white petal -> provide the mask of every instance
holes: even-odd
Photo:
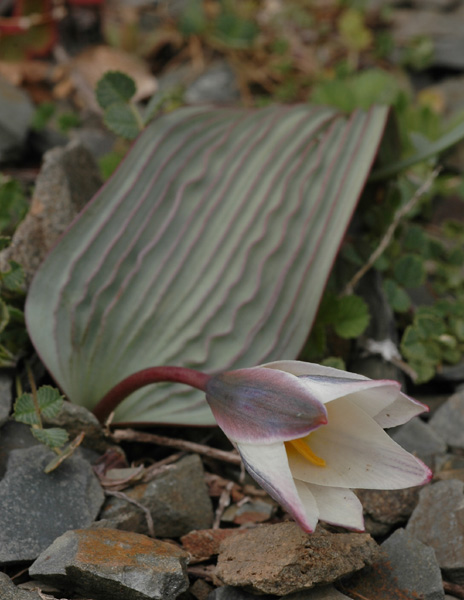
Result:
[[[374,416],[375,421],[383,428],[387,428],[397,426],[405,423],[414,417],[429,410],[427,406],[409,397],[403,393],[400,393],[395,401]]]
[[[368,380],[368,378],[364,376],[331,367],[324,366],[314,363],[310,363],[302,361],[290,360],[281,360],[260,365],[260,367],[270,368],[285,371],[297,376],[312,375],[316,376],[337,377],[360,380]]]
[[[409,397],[402,393],[395,395],[391,389],[392,396],[389,398],[389,391],[385,389],[385,395],[378,389],[372,396],[366,388],[365,397],[354,398],[355,403],[371,416],[385,429],[405,423],[415,416],[429,409],[426,406]],[[260,366],[268,368],[279,369],[300,377],[311,376],[333,378],[341,378],[347,380],[355,380],[359,382],[368,382],[373,381],[365,376],[308,362],[286,360],[288,361],[275,361]],[[337,395],[334,388],[332,398]],[[328,390],[326,389],[326,398],[330,398],[327,394]],[[325,403],[331,399],[325,399]]]
[[[361,503],[356,495],[350,489],[316,485],[296,480],[295,481],[297,489],[301,498],[303,487],[312,494],[316,501],[319,513],[319,519],[330,524],[339,526],[358,531],[364,531],[363,508]]]
[[[291,448],[288,449],[289,462],[292,473],[295,478],[319,485],[338,487],[382,489],[399,489],[423,484],[430,480],[431,472],[423,463],[407,452],[392,440],[375,421],[348,399],[340,399],[327,404],[329,423],[312,433],[308,438],[312,451],[327,462],[325,467],[315,466]]]
[[[316,376],[304,376],[299,379],[306,384],[310,392],[321,402],[325,404],[342,397],[348,397],[371,416],[375,416],[394,402],[399,395],[401,386],[398,382],[389,380],[354,380]]]
[[[317,525],[318,518],[317,507],[314,499],[310,500],[305,504],[299,496],[289,467],[287,455],[284,444],[280,443],[260,445],[238,443],[237,448],[247,469],[254,479],[280,504],[287,510],[301,527],[307,532],[312,533]]]

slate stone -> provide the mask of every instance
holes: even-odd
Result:
[[[184,99],[189,104],[201,104],[205,103],[224,104],[234,103],[239,100],[240,94],[235,73],[226,61],[218,61],[212,65],[189,86],[185,93]]]
[[[454,11],[440,12],[428,9],[421,10],[399,9],[392,12],[391,19],[393,39],[396,47],[404,47],[419,36],[430,38],[433,43],[433,55],[431,61],[431,65],[457,69],[464,69],[464,38],[462,34],[462,25],[464,21],[464,5],[460,5]]]
[[[464,449],[464,390],[454,394],[440,407],[436,411],[430,420],[430,426],[451,448]]]
[[[172,600],[188,587],[188,578],[186,568],[188,555],[172,544],[149,538],[139,534],[109,529],[79,529],[67,532],[55,540],[52,545],[43,552],[28,570],[30,575],[60,588],[73,591],[96,600],[157,600]]]
[[[97,166],[91,154],[82,145],[72,142],[65,147],[52,149],[44,155],[44,161],[36,182],[29,212],[15,231],[10,245],[0,252],[0,269],[5,269],[9,260],[14,260],[22,265],[28,283],[47,254],[75,217],[101,186],[101,180]]]
[[[415,487],[397,490],[372,490],[366,489],[356,490],[356,494],[360,500],[363,506],[366,532],[374,536],[385,536],[395,527],[404,524],[412,513],[418,501],[420,488]]]
[[[68,433],[71,440],[83,431],[85,435],[82,446],[93,450],[97,453],[103,454],[107,450],[116,446],[106,437],[98,420],[91,412],[84,407],[65,401],[58,415],[52,419],[44,419],[44,425],[64,428]]]
[[[4,572],[0,572],[0,596],[1,600],[44,600],[37,592],[33,591],[28,591],[19,589]]]
[[[396,598],[403,600],[444,600],[444,594],[441,573],[433,549],[423,544],[403,529],[397,529],[382,545],[383,556],[372,565],[342,584],[343,589],[356,597],[374,598],[378,600],[389,600]]]
[[[217,588],[209,595],[207,600],[350,600],[347,596],[335,589],[332,585],[328,585],[309,590],[298,592],[283,596],[269,595],[270,594],[256,596],[258,595],[250,593],[240,588],[229,586],[224,586]]]
[[[104,493],[89,463],[79,456],[74,455],[65,461],[53,472],[46,474],[42,470],[56,454],[42,446],[34,447],[11,451],[7,465],[7,471],[0,484],[0,564],[8,564],[16,562],[33,560],[60,535],[70,529],[89,526],[97,516],[104,499]]]
[[[4,373],[0,373],[0,427],[8,420],[12,407],[12,378],[8,374]]]
[[[0,163],[16,159],[20,157],[23,150],[31,120],[34,113],[34,107],[28,96],[25,92],[9,83],[4,77],[0,75]]]
[[[418,417],[416,417],[407,423],[395,429],[391,434],[392,439],[409,452],[416,456],[431,468],[435,465],[435,456],[445,454],[447,450],[447,444],[435,429]]]
[[[376,559],[380,550],[369,534],[337,533],[333,534],[319,527],[315,533],[310,535],[306,534],[293,522],[285,522],[272,525],[259,526],[240,535],[227,538],[221,544],[216,571],[216,576],[223,584],[244,587],[251,592],[283,595],[309,589],[319,584],[328,584],[361,569]]]
[[[7,469],[7,466],[9,455],[12,450],[28,448],[38,445],[38,441],[32,434],[28,425],[11,420],[3,425],[0,432],[0,479],[3,477]]]
[[[411,592],[426,600],[442,600],[444,596],[441,572],[433,549],[423,544],[403,529],[398,529],[380,546],[386,553],[392,570],[391,572],[400,588]]]
[[[407,532],[426,545],[431,547],[435,552],[438,563],[447,580],[460,584],[464,584],[464,482],[455,480],[446,480],[425,487],[420,493],[419,502],[406,527]]]
[[[124,491],[126,495],[148,508],[153,518],[156,537],[179,537],[195,529],[206,529],[212,526],[213,515],[212,503],[207,491],[202,463],[198,455],[194,454],[183,458],[149,482],[132,487]],[[134,531],[144,534],[148,533],[146,517],[143,511],[132,504],[120,498],[112,497],[106,501],[101,514],[102,526]]]

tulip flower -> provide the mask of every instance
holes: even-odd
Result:
[[[400,489],[425,484],[432,478],[428,467],[393,441],[383,429],[405,423],[428,408],[400,392],[400,383],[388,380],[373,380],[345,371],[304,362],[290,360],[268,363],[257,367],[234,370],[213,376],[182,367],[155,367],[138,372],[119,383],[103,398],[93,411],[101,421],[128,395],[142,386],[160,381],[181,382],[205,391],[207,400],[218,424],[238,451],[248,472],[291,515],[305,532],[314,532],[318,520],[358,531],[364,530],[362,505],[352,489]]]
[[[280,504],[288,511],[305,532],[313,532],[318,520],[355,530],[364,530],[362,506],[352,488],[384,489],[400,489],[424,484],[430,480],[431,473],[428,467],[393,441],[383,429],[404,423],[427,408],[400,392],[400,383],[387,380],[373,380],[337,369],[296,361],[278,361],[257,367],[227,372],[211,378],[206,385],[207,400],[219,425],[237,449],[250,475]]]

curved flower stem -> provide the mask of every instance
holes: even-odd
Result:
[[[132,393],[139,389],[148,385],[160,382],[171,382],[182,383],[204,391],[207,382],[211,376],[199,371],[183,367],[167,366],[162,366],[144,369],[133,374],[127,377],[121,381],[108,392],[98,403],[94,408],[93,413],[102,424],[119,404]]]

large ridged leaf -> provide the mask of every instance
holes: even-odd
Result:
[[[58,384],[72,401],[92,408],[111,387],[128,375],[147,366],[168,365],[188,366],[211,372],[297,356],[312,323],[329,271],[371,166],[385,125],[386,109],[376,108],[367,113],[359,111],[348,118],[328,108],[300,106],[260,109],[183,109],[157,119],[137,140],[121,167],[91,202],[46,260],[32,283],[27,303],[27,323],[33,343]],[[177,385],[149,386],[132,395],[117,409],[116,420],[171,422],[194,424],[214,422],[201,392]]]

